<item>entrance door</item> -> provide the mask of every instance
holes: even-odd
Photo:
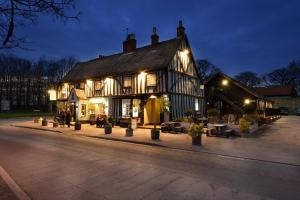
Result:
[[[157,123],[155,124],[160,124],[160,103],[159,99],[151,99],[149,98],[144,108],[144,123],[147,124],[152,124]]]
[[[76,103],[72,103],[69,105],[69,109],[72,116],[73,121],[76,121]]]

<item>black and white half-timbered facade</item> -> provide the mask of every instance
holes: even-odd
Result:
[[[99,56],[99,58],[85,62],[78,63],[63,79],[57,88],[58,100],[58,110],[70,110],[74,115],[74,120],[88,121],[91,115],[103,114],[114,117],[117,120],[124,118],[137,118],[140,123],[145,124],[150,124],[159,123],[183,117],[186,110],[192,110],[202,114],[204,106],[204,93],[200,76],[195,65],[195,60],[193,56],[189,42],[185,33],[185,29],[180,21],[177,30],[177,37],[172,39],[160,42],[155,27],[151,36],[151,44],[143,47],[137,48],[134,34],[129,34],[123,44],[123,52],[108,56]]]

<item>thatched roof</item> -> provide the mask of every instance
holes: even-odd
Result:
[[[161,42],[155,45],[150,45],[139,48],[131,52],[115,54],[110,56],[106,56],[102,58],[99,58],[85,62],[77,63],[75,67],[63,78],[62,82],[69,82],[81,80],[111,76],[125,74],[130,74],[142,71],[150,71],[164,68],[168,66],[172,60],[178,48],[182,38],[176,38]]]

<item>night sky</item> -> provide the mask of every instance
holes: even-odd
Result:
[[[126,36],[125,28],[129,28],[129,32],[135,32],[138,46],[149,44],[152,27],[156,26],[161,40],[171,39],[176,36],[176,28],[179,20],[183,20],[187,35],[191,43],[194,55],[198,59],[207,59],[232,76],[243,71],[250,70],[261,74],[276,68],[286,66],[288,62],[294,59],[300,59],[300,1],[276,0],[243,0],[203,1],[197,0],[193,1],[175,0],[123,0],[117,1],[109,0],[105,1],[95,0],[77,0],[76,9],[81,12],[80,21],[72,21],[65,23],[55,20],[48,16],[42,16],[37,24],[16,29],[17,35],[25,35],[30,42],[27,46],[35,51],[14,50],[14,54],[24,57],[36,59],[41,56],[56,58],[67,56],[74,56],[81,61],[95,58],[100,54],[107,55],[120,52],[122,48],[122,43]]]

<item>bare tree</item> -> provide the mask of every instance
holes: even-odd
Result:
[[[40,14],[47,14],[57,19],[65,20],[72,19],[78,19],[79,13],[73,14],[69,14],[67,10],[74,9],[75,4],[75,0],[2,0],[0,3],[0,38],[1,42],[0,49],[7,48],[21,47],[21,46],[25,41],[25,37],[20,36],[15,32],[16,27],[25,26],[31,23],[37,22]]]
[[[206,81],[215,74],[219,72],[222,72],[222,70],[215,65],[211,63],[211,62],[206,59],[201,59],[203,60],[198,60],[196,61],[197,65],[197,67],[201,75],[202,79],[202,80]]]
[[[235,76],[235,80],[236,79],[245,85],[249,87],[253,87],[257,85],[261,82],[261,80],[257,75],[256,73],[248,71],[244,72],[242,72]]]

